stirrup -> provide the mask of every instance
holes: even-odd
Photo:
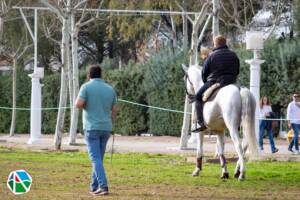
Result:
[[[199,125],[200,125],[198,128],[196,124],[196,128],[191,130],[191,132],[194,132],[192,133],[197,132],[198,132],[206,130],[207,128],[204,123],[200,123]]]

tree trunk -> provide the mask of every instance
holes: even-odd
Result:
[[[182,16],[183,26],[183,49],[186,50],[187,50],[188,46],[188,36],[187,23],[188,23],[186,15],[183,14]],[[182,2],[184,10],[185,12],[186,10],[186,1],[184,0]]]
[[[78,59],[78,36],[79,28],[75,23],[75,17],[76,16],[72,15],[71,25],[72,29],[71,31],[72,45],[72,58],[73,74],[72,78],[73,86],[73,92],[72,101],[75,102],[79,89],[79,78]],[[73,103],[72,109],[71,122],[70,129],[70,133],[69,144],[71,145],[76,143],[76,136],[77,132],[78,120],[79,112]]]
[[[205,3],[202,8],[200,13],[196,15],[195,14],[195,19],[192,24],[193,24],[192,37],[191,41],[190,58],[189,62],[190,66],[193,65],[198,65],[198,36],[200,27],[206,17],[208,9],[209,4],[207,3]]]
[[[16,108],[15,110],[16,106],[16,71],[17,63],[17,59],[15,56],[13,59],[13,70],[12,68],[13,76],[12,74],[13,79],[12,86],[12,108],[13,106],[12,114],[11,123],[10,132],[10,136],[13,136],[15,131],[16,114]]]
[[[194,20],[192,24],[193,24],[192,40],[191,44],[190,55],[190,59],[189,66],[198,64],[198,58],[197,60],[198,54],[197,50],[198,42],[198,35],[200,26],[204,20],[206,16],[208,7],[208,3],[204,4],[201,10],[200,14],[196,15]],[[183,149],[187,147],[187,139],[189,128],[189,123],[194,117],[194,113],[192,113],[192,117],[187,113],[191,113],[192,107],[188,102],[188,98],[186,95],[184,110],[185,114],[184,115],[183,124],[181,134],[180,144],[180,148]]]
[[[193,23],[193,28],[191,42],[191,51],[189,63],[189,66],[198,64],[198,54],[197,50],[198,44],[198,35],[199,27],[198,29],[195,25],[195,23]]]
[[[172,48],[175,49],[177,45],[177,41],[176,30],[176,26],[172,15],[170,15],[171,23],[172,31],[171,35],[172,33]]]
[[[218,12],[219,14],[220,4],[220,0],[213,0],[213,14],[214,12],[213,18],[212,29],[213,35],[212,33],[213,37],[214,38],[220,34],[219,29],[219,16]]]
[[[70,45],[68,45],[67,54],[69,57],[69,61],[67,65],[68,73],[69,92],[70,106],[72,108],[74,104],[73,98],[74,94],[73,88],[73,68],[72,63],[73,59],[73,55],[71,54]],[[72,23],[71,21],[73,17],[71,15],[67,15],[69,16],[67,22],[67,31],[69,34],[69,36],[70,38],[70,34],[72,34],[72,29],[71,25]],[[73,114],[73,109],[71,109],[71,117]],[[74,39],[71,39],[71,43],[72,41]]]
[[[3,31],[4,25],[4,20],[2,16],[0,16],[0,40],[1,42],[3,38],[3,34],[4,30]]]
[[[61,148],[61,144],[63,131],[65,114],[65,109],[67,102],[67,82],[66,84],[67,78],[67,70],[69,62],[70,57],[68,54],[69,50],[69,33],[67,30],[67,24],[68,24],[66,19],[63,19],[62,35],[61,54],[62,65],[61,72],[61,80],[60,97],[58,113],[54,140],[55,142],[55,146],[56,150],[62,149]]]

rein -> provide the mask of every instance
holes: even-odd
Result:
[[[192,83],[187,73],[186,73],[184,77],[185,89],[186,94],[189,95],[193,95],[189,93],[187,87],[187,79],[190,84],[192,88],[193,91],[194,89],[193,84]]]
[[[113,154],[113,150],[115,137],[114,133],[112,133],[113,139],[112,138],[112,143],[110,155],[110,164],[112,164]]]

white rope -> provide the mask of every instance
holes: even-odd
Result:
[[[154,106],[138,103],[135,102],[122,99],[118,99],[119,102],[121,102],[138,106],[145,107],[152,109],[154,109],[169,112],[184,114],[191,114],[190,112],[184,113],[186,112],[178,110],[166,108]],[[17,110],[21,111],[40,110],[57,110],[61,108],[57,107],[39,108],[32,108],[34,109],[29,108],[25,108],[19,107],[15,108],[7,107],[1,107],[0,105],[0,110]],[[257,118],[257,120],[277,121],[285,121],[296,120],[300,120],[300,119],[295,119],[277,118]],[[63,109],[71,109],[71,107],[60,107]]]

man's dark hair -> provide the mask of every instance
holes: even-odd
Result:
[[[89,69],[88,77],[91,79],[96,78],[101,78],[102,76],[102,71],[100,66],[98,65],[91,65]]]

